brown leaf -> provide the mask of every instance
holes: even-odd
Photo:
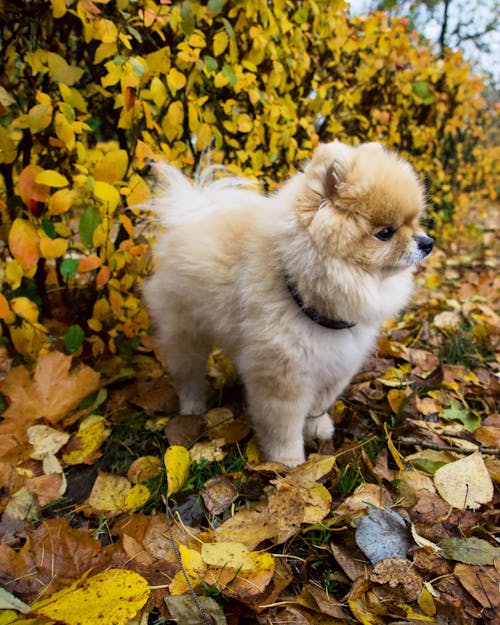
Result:
[[[496,449],[500,449],[500,427],[494,426],[488,426],[484,425],[473,432],[473,437],[483,445],[489,448]]]
[[[348,614],[340,602],[327,593],[321,588],[312,584],[305,584],[298,599],[299,603],[311,609],[335,618],[345,620],[349,619]]]
[[[216,515],[220,514],[230,506],[235,501],[238,496],[238,491],[232,480],[224,476],[219,476],[209,480],[204,483],[201,494],[205,505],[209,513]]]
[[[190,447],[202,435],[205,430],[205,423],[202,417],[195,415],[178,415],[168,420],[165,429],[165,434],[170,445],[178,445],[186,447]]]
[[[500,592],[499,587],[500,577],[494,566],[474,566],[460,563],[455,566],[454,573],[455,575],[470,594],[485,608],[500,611]]]
[[[373,570],[369,576],[370,580],[378,584],[386,584],[391,588],[401,587],[403,593],[403,599],[406,601],[415,601],[423,586],[423,581],[421,577],[414,572],[412,563],[405,558],[386,558],[376,563]]]
[[[7,590],[26,599],[43,589],[53,592],[70,584],[91,568],[103,566],[109,558],[97,540],[92,537],[89,530],[71,528],[67,518],[47,519],[36,529],[29,531],[26,536],[26,542],[20,551],[16,554],[3,548],[0,549],[0,571],[5,571]]]

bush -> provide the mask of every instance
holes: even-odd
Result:
[[[433,215],[450,215],[459,196],[474,189],[494,198],[492,160],[484,140],[488,122],[481,81],[471,75],[459,52],[449,52],[439,59],[402,18],[391,19],[381,12],[354,18],[343,0],[306,0],[299,5],[281,0],[214,0],[177,3],[123,0],[31,0],[11,7],[1,26],[0,61],[4,69],[0,90],[0,188],[6,200],[0,200],[3,267],[1,274],[0,316],[4,334],[21,356],[34,358],[53,341],[63,341],[68,352],[90,349],[94,357],[134,346],[149,324],[138,290],[151,265],[146,216],[134,207],[147,201],[151,192],[146,178],[149,160],[156,154],[189,171],[195,167],[204,151],[212,149],[212,161],[228,163],[231,171],[263,179],[269,188],[291,173],[319,142],[336,138],[352,142],[378,140],[403,152],[427,178]]]

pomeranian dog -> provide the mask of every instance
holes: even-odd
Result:
[[[156,273],[145,283],[144,294],[179,398],[181,414],[202,414],[205,409],[205,375],[207,358],[215,345],[231,357],[245,386],[248,410],[257,439],[267,460],[294,466],[305,461],[304,438],[331,439],[334,427],[328,410],[373,349],[382,322],[402,310],[411,295],[413,269],[432,249],[434,240],[423,232],[418,223],[426,202],[423,187],[411,165],[376,142],[353,147],[336,141],[318,146],[303,172],[295,174],[274,196],[261,195],[238,178],[203,175],[193,184],[170,165],[157,165],[163,188],[151,203],[165,227],[156,244]]]

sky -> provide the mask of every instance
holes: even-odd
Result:
[[[458,21],[465,22],[470,22],[470,30],[481,32],[487,22],[495,12],[498,16],[499,6],[498,0],[486,0],[476,1],[452,0],[449,13],[449,30],[453,30]],[[461,47],[464,53],[465,58],[470,61],[478,73],[487,72],[492,76],[494,84],[500,89],[500,34],[498,30],[483,38],[490,48],[490,52],[480,51],[470,42],[465,42]],[[354,14],[366,13],[369,9],[377,4],[376,0],[350,0],[351,10]],[[440,23],[431,19],[424,26],[422,34],[434,42],[439,39]]]

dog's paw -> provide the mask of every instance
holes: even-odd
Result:
[[[179,398],[180,410],[180,415],[203,415],[206,411],[206,404],[205,400],[201,399],[187,398]]]
[[[334,425],[330,416],[327,411],[319,416],[310,417],[306,417],[304,435],[307,440],[330,440],[334,433]]]

